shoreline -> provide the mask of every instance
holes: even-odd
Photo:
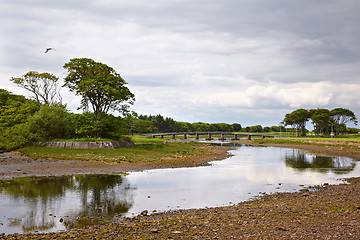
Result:
[[[258,199],[244,202],[231,206],[200,209],[180,210],[128,218],[108,224],[91,226],[83,229],[55,233],[12,235],[0,236],[0,239],[12,239],[71,238],[86,239],[90,238],[131,239],[139,238],[146,239],[255,239],[358,239],[360,235],[360,201],[358,197],[360,193],[360,178],[346,179],[351,184],[345,184],[313,187],[311,191],[302,191],[294,193],[278,193],[263,196]],[[256,146],[268,146],[297,148],[319,154],[350,157],[356,160],[360,160],[360,149],[356,147],[350,147],[315,144],[311,145],[263,144],[246,141],[239,141],[239,143]]]
[[[151,169],[172,168],[187,167],[208,166],[210,161],[223,160],[231,155],[227,152],[232,148],[217,146],[203,145],[197,147],[206,149],[208,153],[203,155],[187,156],[181,159],[177,158],[166,157],[160,162],[145,162],[139,163],[123,162],[120,164],[97,161],[73,160],[47,159],[33,159],[16,152],[4,153],[0,160],[1,167],[0,170],[0,180],[22,177],[43,176],[55,176],[81,174],[101,174],[118,173],[149,170]]]

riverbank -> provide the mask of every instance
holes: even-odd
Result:
[[[84,229],[57,233],[16,235],[0,236],[0,239],[99,239],[107,238],[112,239],[359,239],[360,233],[360,180],[358,178],[349,180],[350,184],[334,186],[321,186],[308,190],[304,190],[297,193],[283,193],[266,196],[254,201],[242,203],[234,206],[191,210],[186,210],[154,214],[147,216],[139,216],[131,219],[119,220],[108,225],[91,226]],[[281,144],[274,142],[240,142],[253,145],[292,147],[299,148],[316,153],[331,155],[352,157],[359,160],[360,152],[358,147],[337,144],[331,145],[323,143],[301,144]]]
[[[0,179],[9,179],[19,177],[42,176],[52,176],[78,174],[89,174],[112,173],[139,171],[149,169],[204,166],[210,161],[226,159],[229,155],[228,151],[230,148],[214,146],[207,144],[159,143],[157,144],[147,144],[134,146],[126,148],[110,149],[64,149],[37,147],[33,147],[21,150],[22,152],[15,152],[0,154]]]

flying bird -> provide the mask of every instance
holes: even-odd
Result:
[[[52,48],[46,48],[45,54],[46,53],[51,50],[55,50],[56,52],[56,49]]]

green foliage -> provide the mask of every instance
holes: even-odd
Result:
[[[306,135],[306,131],[305,126],[306,128],[306,123],[310,117],[310,113],[308,110],[304,109],[298,109],[289,114],[286,114],[285,117],[284,121],[285,125],[290,125],[297,129],[297,130],[301,136],[305,136]]]
[[[235,123],[232,124],[233,130],[233,131],[238,132],[242,129],[242,128],[241,124]]]
[[[34,101],[26,99],[25,97],[19,95],[15,95],[10,93],[6,90],[0,89],[0,127],[5,128],[14,126],[14,125],[27,122],[28,118],[34,114],[35,112],[39,110],[39,106]]]
[[[98,117],[98,121],[96,121],[93,113],[85,112],[81,114],[72,114],[74,113],[68,115],[68,119],[70,123],[70,127],[68,137],[71,138],[98,138],[99,132],[102,138],[108,138],[113,140],[117,140],[121,139],[122,135],[126,134],[126,128],[124,119],[120,117],[116,117],[112,115],[102,114]]]
[[[346,128],[346,122],[352,122],[357,125],[357,120],[355,114],[351,110],[342,108],[336,108],[330,111],[327,109],[317,109],[306,110],[304,109],[298,109],[289,114],[286,114],[283,123],[286,125],[290,125],[298,131],[301,131],[301,136],[306,136],[306,131],[305,127],[308,120],[311,119],[314,126],[314,131],[316,135],[325,136],[329,135],[335,128],[335,135],[338,136],[342,132],[348,132],[349,130],[354,133],[357,131],[353,129],[351,130]]]
[[[355,115],[351,110],[343,108],[336,108],[331,111],[331,116],[333,120],[335,123],[335,132],[337,136],[340,134],[340,130],[342,125],[344,125],[348,122],[353,122],[356,126],[357,124],[357,119]]]
[[[327,135],[329,134],[331,130],[330,128],[331,118],[330,119],[331,114],[329,110],[325,109],[321,109],[317,108],[319,109],[314,109],[310,110],[310,117],[314,126],[314,130],[316,135]]]
[[[82,103],[81,108],[87,110],[90,104],[94,112],[96,122],[101,114],[106,114],[110,109],[121,113],[126,112],[130,104],[132,104],[134,100],[134,96],[125,85],[127,84],[123,78],[112,68],[102,63],[86,58],[74,58],[64,65],[64,68],[68,71],[68,75],[65,78],[65,82],[64,86],[68,86],[71,91],[75,91],[76,95],[82,96]]]
[[[39,106],[42,103],[46,105],[50,105],[56,103],[61,102],[61,98],[58,87],[58,77],[55,76],[49,73],[39,73],[35,71],[31,71],[19,78],[11,78],[10,81],[25,89],[29,91],[33,94],[35,99]]]
[[[67,112],[64,106],[60,105],[46,106],[48,105],[42,105],[39,111],[37,112],[29,119],[28,123],[31,131],[34,135],[34,139],[40,141],[44,141],[56,138],[65,138],[68,130],[69,123],[67,119]]]
[[[241,125],[236,123],[231,125],[226,123],[211,123],[213,124],[208,123],[198,122],[193,123],[183,122],[179,122],[175,121],[171,118],[167,117],[165,118],[159,114],[155,116],[149,115],[150,116],[145,115],[141,115],[137,118],[133,119],[131,123],[131,133],[139,133],[170,132],[205,132],[214,131],[233,132],[235,127],[237,132],[241,129]]]
[[[6,128],[0,129],[1,130],[0,137],[0,149],[7,150],[5,151],[10,151],[31,144],[33,141],[33,137],[31,133],[30,128],[28,123],[21,123],[23,124],[19,124]]]
[[[141,133],[139,134],[146,133],[153,133],[157,132],[157,128],[153,125],[153,122],[149,120],[135,119],[134,119],[131,124],[131,129],[130,127],[131,133]]]

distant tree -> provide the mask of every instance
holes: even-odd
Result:
[[[335,135],[338,136],[340,132],[341,125],[346,125],[346,123],[351,122],[353,122],[356,126],[357,124],[357,119],[355,115],[351,110],[343,108],[336,108],[332,110],[331,111],[331,117],[334,121],[335,125]]]
[[[310,116],[311,119],[313,124],[316,135],[323,134],[325,135],[329,130],[330,122],[330,111],[327,109],[321,109],[317,108],[319,109],[313,109],[309,110]]]
[[[62,97],[61,99],[60,90],[58,86],[58,77],[55,76],[49,73],[39,73],[35,71],[31,71],[19,78],[11,78],[10,81],[25,89],[29,91],[34,95],[33,97],[39,105],[42,103],[46,105],[50,105],[56,103],[61,103]]]
[[[263,131],[263,127],[260,125],[257,125],[253,126],[247,126],[245,129],[246,132],[261,132]]]
[[[232,124],[233,129],[235,132],[239,132],[242,128],[241,124],[235,123]]]
[[[308,110],[304,109],[298,109],[289,114],[286,114],[285,117],[284,121],[285,125],[290,125],[297,129],[297,133],[300,133],[301,136],[306,136],[306,129],[305,129],[307,121],[309,120],[310,116],[310,114]]]
[[[269,127],[264,127],[263,130],[265,132],[270,132],[271,130],[271,128]]]
[[[107,114],[111,110],[117,111],[121,113],[126,112],[135,99],[134,96],[126,86],[127,82],[112,68],[102,63],[86,58],[74,58],[64,65],[64,68],[67,69],[67,75],[65,78],[65,82],[64,86],[68,86],[71,91],[75,91],[76,95],[80,95],[82,99],[80,108],[87,110],[90,104],[94,112],[95,120],[98,121],[101,113]]]
[[[141,133],[139,134],[146,133],[153,133],[157,132],[157,130],[154,126],[152,122],[153,121],[148,120],[138,119],[134,119],[131,126],[131,132],[134,133]]]

